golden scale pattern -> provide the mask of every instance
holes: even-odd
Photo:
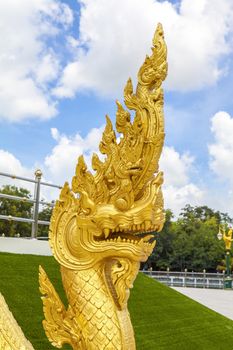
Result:
[[[162,27],[159,23],[154,36],[151,56],[147,56],[138,73],[138,83],[134,94],[131,78],[124,88],[124,101],[127,108],[135,112],[132,122],[130,112],[117,100],[116,129],[121,136],[119,142],[108,115],[106,119],[106,125],[99,147],[102,157],[94,154],[92,160],[93,173],[88,171],[83,156],[79,157],[71,189],[66,182],[53,211],[50,228],[50,244],[55,258],[61,266],[61,275],[68,302],[66,309],[44,270],[40,267],[39,279],[45,317],[43,324],[47,337],[54,346],[60,348],[67,342],[75,350],[136,350],[134,334],[127,306],[130,290],[139,270],[140,262],[147,260],[155,245],[154,232],[162,229],[164,221],[163,200],[161,188],[163,181],[163,174],[159,170],[159,162],[164,140],[163,91],[161,85],[167,74],[166,48]]]
[[[2,294],[0,292],[0,350],[33,350],[33,348],[31,344],[25,337],[21,329],[14,318],[8,307]]]

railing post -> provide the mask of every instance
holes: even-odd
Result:
[[[152,277],[152,273],[153,269],[154,268],[150,267],[149,270],[150,277]]]
[[[34,199],[35,201],[33,209],[33,219],[31,235],[32,238],[36,238],[37,237],[38,225],[39,204],[40,196],[40,183],[42,175],[42,173],[40,169],[37,169],[35,172],[35,180]]]
[[[206,271],[207,270],[203,269],[203,288],[205,288],[205,285],[207,281],[206,280]]]
[[[167,268],[167,285],[170,286],[171,286],[171,282],[169,274],[170,270],[168,266]]]
[[[187,280],[186,282],[187,274],[187,268],[185,268],[184,273],[185,271],[184,278],[184,287],[186,287],[187,283],[186,284]]]

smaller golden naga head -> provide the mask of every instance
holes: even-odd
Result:
[[[66,183],[63,188],[53,213],[50,232],[50,240],[54,255],[61,265],[74,269],[85,269],[108,257],[127,258],[134,262],[146,261],[155,246],[152,233],[161,230],[164,222],[163,199],[161,188],[163,181],[163,174],[159,170],[159,162],[164,140],[163,93],[161,85],[167,74],[166,49],[162,27],[159,23],[154,37],[151,57],[147,56],[144,63],[138,73],[138,83],[134,94],[131,78],[127,83],[124,90],[124,102],[127,109],[117,100],[116,125],[117,135],[113,128],[110,118],[106,116],[106,126],[99,147],[101,159],[97,154],[93,154],[92,163],[93,172],[88,171],[83,156],[79,157],[75,175],[72,181],[72,188]],[[128,110],[135,111],[132,118]]]

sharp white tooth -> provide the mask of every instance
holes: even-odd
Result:
[[[119,236],[118,235],[117,242],[121,242],[121,237]]]
[[[105,238],[107,238],[109,236],[110,232],[109,228],[104,228],[104,230],[103,230]]]
[[[127,243],[130,243],[131,242],[130,239],[127,239]]]
[[[145,228],[145,224],[143,222],[141,225],[141,228],[144,232]]]
[[[133,227],[133,231],[136,231],[136,225],[134,223]]]
[[[136,242],[134,240],[130,240],[132,241],[130,242],[134,244]]]
[[[113,239],[110,239],[110,242],[113,242]]]
[[[123,242],[126,242],[126,240],[127,239],[123,238]]]
[[[116,230],[116,232],[119,232],[119,227],[117,227]]]

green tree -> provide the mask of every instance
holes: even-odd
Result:
[[[52,207],[48,206],[44,206],[42,210],[42,211],[39,212],[38,219],[44,221],[50,221],[52,213]],[[38,225],[38,237],[48,237],[49,227],[48,225]]]
[[[224,258],[224,245],[223,241],[219,242],[216,237],[220,222],[233,222],[228,214],[222,213],[213,210],[206,206],[198,206],[194,207],[190,205],[186,205],[182,210],[177,220],[174,220],[173,213],[169,210],[166,211],[166,220],[163,229],[160,233],[156,233],[156,237],[157,243],[153,252],[148,261],[148,266],[152,266],[155,269],[160,269],[164,270],[168,267],[172,270],[184,270],[186,267],[188,270],[201,271],[204,269],[211,272],[216,271],[217,266]]]
[[[15,200],[11,200],[6,198],[0,198],[0,215],[7,215],[26,218],[32,218],[32,212],[33,204],[25,201],[24,198],[31,198],[30,191],[24,188],[18,188],[15,186],[5,185],[0,189],[0,193],[22,197],[22,201]],[[27,223],[21,222],[12,221],[4,220],[0,220],[0,234],[4,234],[7,236],[13,236],[19,233],[22,236],[31,236],[31,225]]]
[[[223,242],[219,242],[216,237],[218,230],[219,223],[222,221],[222,216],[227,214],[218,213],[206,206],[194,207],[188,205],[184,208],[183,208],[175,226],[176,234],[176,238],[174,241],[173,252],[171,262],[171,268],[182,270],[186,268],[190,270],[201,271],[205,269],[209,271],[215,271],[218,264],[224,256],[224,246]]]
[[[169,208],[165,212],[165,221],[164,226],[161,232],[155,234],[156,240],[156,245],[154,250],[147,263],[148,266],[158,270],[163,270],[170,266],[170,261],[173,250],[174,233],[172,229],[173,222],[172,221],[173,217],[174,217],[172,212]]]

